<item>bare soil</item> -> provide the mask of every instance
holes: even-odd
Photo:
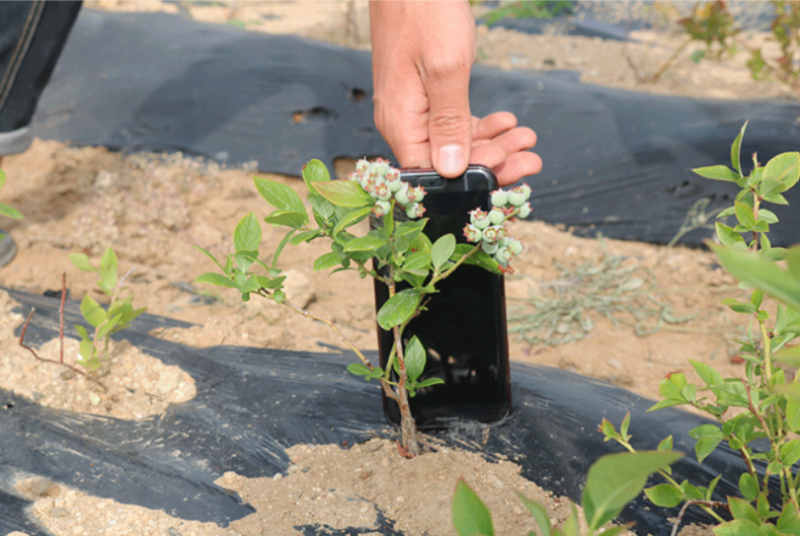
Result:
[[[102,302],[93,275],[73,268],[67,254],[84,251],[95,264],[108,246],[115,248],[137,307],[147,307],[149,313],[193,322],[196,328],[161,330],[154,335],[196,347],[226,344],[324,352],[343,345],[325,324],[305,319],[277,304],[256,299],[243,304],[234,293],[192,283],[214,265],[192,245],[202,246],[220,257],[232,250],[232,232],[237,221],[251,210],[263,217],[270,210],[252,186],[253,169],[231,169],[179,155],[123,155],[100,148],[77,148],[38,139],[28,151],[2,161],[9,178],[0,199],[24,213],[24,221],[0,221],[20,246],[16,260],[0,270],[0,285],[35,293],[60,289],[61,273],[66,270],[73,300],[89,293]],[[744,374],[732,341],[743,333],[747,323],[720,305],[721,298],[742,295],[708,251],[602,239],[579,238],[562,229],[536,222],[514,223],[511,232],[527,246],[515,262],[516,272],[506,278],[512,360],[558,367],[613,383],[655,400],[661,378],[677,370],[694,377],[687,358],[710,364],[729,377]],[[522,478],[512,460],[492,464],[476,455],[447,449],[409,461],[400,458],[392,443],[375,439],[354,447],[300,445],[290,449],[293,467],[272,479],[250,479],[234,474],[223,475],[216,483],[239,494],[258,511],[226,528],[172,518],[168,514],[89,496],[33,475],[18,475],[17,492],[36,501],[31,513],[54,534],[114,535],[135,534],[229,535],[298,534],[297,525],[377,527],[378,513],[396,521],[395,529],[409,535],[450,534],[449,503],[456,480],[462,475],[490,505],[499,534],[519,534],[535,528],[511,490],[542,500],[555,522],[566,518],[566,505]],[[527,35],[500,28],[479,28],[479,62],[509,69],[580,69],[583,82],[656,93],[719,98],[796,98],[778,83],[751,80],[741,52],[695,66],[689,45],[657,83],[644,83],[683,41],[668,25],[664,30],[638,33],[636,44],[560,35],[557,26],[548,35]],[[18,345],[12,331],[25,319],[10,312],[11,304],[0,293],[0,385],[46,405],[128,419],[142,419],[192,397],[195,389],[188,375],[123,344],[116,345],[103,379],[109,393],[56,365],[41,363]],[[90,7],[121,10],[163,10],[209,22],[244,27],[244,31],[292,33],[354,47],[369,48],[366,2],[288,2],[180,3],[103,1]],[[359,348],[376,349],[372,283],[351,273],[312,273],[312,260],[329,249],[322,242],[286,249],[281,264],[288,269],[288,298],[315,314],[330,318]],[[276,247],[281,231],[264,226],[264,252]],[[301,180],[258,173],[287,184],[303,195]],[[57,358],[57,340],[37,349],[44,357]],[[567,322],[565,314],[582,310],[583,322]],[[742,34],[743,43],[762,42],[764,35]],[[75,362],[75,343],[68,342],[65,360]],[[616,290],[621,300],[603,300]]]

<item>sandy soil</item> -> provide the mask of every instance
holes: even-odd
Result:
[[[196,323],[196,328],[162,330],[157,336],[195,346],[223,344],[320,351],[342,343],[325,325],[302,318],[280,306],[255,299],[243,304],[234,294],[192,283],[213,264],[191,245],[200,245],[220,256],[232,250],[232,231],[237,221],[251,210],[262,217],[270,210],[252,187],[252,169],[221,169],[218,165],[173,155],[120,155],[101,148],[72,148],[56,142],[36,141],[28,152],[3,160],[9,178],[0,200],[18,208],[27,218],[18,222],[0,221],[19,244],[18,258],[0,270],[0,285],[36,293],[60,288],[60,274],[66,270],[73,299],[89,292],[100,301],[93,275],[73,269],[67,254],[84,251],[96,263],[106,246],[114,246],[134,297],[134,305],[153,313]],[[629,242],[578,238],[561,229],[535,222],[515,223],[512,233],[526,245],[506,283],[512,360],[559,367],[611,382],[656,400],[658,383],[666,374],[679,370],[693,377],[687,358],[711,364],[730,377],[744,373],[732,340],[743,333],[745,322],[718,304],[723,297],[742,295],[709,252]],[[307,524],[375,527],[377,512],[357,498],[369,499],[407,535],[449,534],[449,502],[456,479],[463,475],[491,505],[500,534],[522,534],[533,526],[509,490],[518,489],[545,502],[553,520],[564,520],[564,504],[522,479],[512,461],[493,464],[463,452],[449,451],[402,461],[392,446],[376,440],[354,448],[297,446],[291,450],[293,469],[276,479],[250,479],[227,473],[217,483],[238,493],[259,511],[225,529],[171,518],[165,514],[86,495],[31,475],[20,475],[17,492],[37,500],[32,511],[53,534],[148,534],[217,535],[296,534],[295,526]],[[562,36],[556,27],[546,36],[529,36],[500,28],[479,28],[479,62],[509,69],[580,69],[584,82],[658,93],[720,98],[793,97],[777,83],[751,81],[741,53],[694,66],[689,46],[657,83],[644,82],[683,40],[667,27],[665,31],[637,33],[638,44]],[[47,404],[128,419],[144,418],[192,396],[191,378],[120,344],[104,381],[116,392],[105,393],[54,365],[40,363],[17,345],[11,331],[24,320],[0,300],[0,385]],[[98,2],[91,7],[125,10],[163,10],[213,23],[226,23],[252,31],[293,33],[367,49],[369,32],[365,2],[316,2],[167,3],[155,2]],[[376,348],[372,283],[351,274],[312,273],[311,262],[327,248],[318,242],[286,250],[281,263],[289,269],[289,298],[313,312],[332,319],[358,347]],[[282,234],[264,226],[264,249],[276,246]],[[270,176],[303,193],[300,180]],[[390,469],[420,478],[396,481],[389,477]],[[56,343],[40,348],[42,355],[56,356]],[[740,35],[745,42],[760,42],[764,35]],[[582,321],[566,320],[576,310],[584,316]],[[67,359],[74,359],[75,348],[68,345]]]

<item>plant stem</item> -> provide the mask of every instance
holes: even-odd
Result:
[[[396,354],[399,372],[399,380],[397,388],[399,396],[399,400],[398,404],[401,415],[401,443],[405,450],[413,457],[419,454],[419,443],[418,443],[416,426],[410,410],[406,385],[408,378],[404,358],[401,335],[401,331],[399,326],[393,326],[393,332],[395,340]]]
[[[710,508],[715,507],[723,507],[727,508],[727,504],[723,502],[694,500],[690,500],[685,502],[678,515],[671,531],[671,536],[676,536],[678,528],[679,527],[687,509],[692,505],[698,505],[705,511],[711,515],[720,523],[726,522]]]
[[[478,244],[471,250],[456,261],[449,269],[433,278],[431,280],[428,284],[430,285],[434,285],[440,281],[447,278],[450,275],[462,264],[471,256],[479,250],[481,246]]]
[[[349,340],[331,320],[312,313],[295,305],[287,300],[285,300],[281,303],[286,306],[305,317],[319,321],[330,327],[348,347],[348,348],[352,350],[361,361],[370,371],[374,370],[374,367],[358,348]]]
[[[37,360],[60,365],[69,369],[76,373],[81,375],[100,386],[104,391],[108,391],[107,387],[100,381],[92,376],[69,364],[63,362],[63,358],[59,361],[49,359],[40,357],[33,349],[24,343],[25,334],[36,308],[32,308],[23,327],[19,341],[19,346],[29,351]],[[63,334],[62,336],[61,343],[63,352]]]

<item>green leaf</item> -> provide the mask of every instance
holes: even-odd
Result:
[[[706,457],[712,453],[723,439],[722,431],[716,425],[710,424],[706,424],[693,429],[689,433],[697,442],[695,447],[697,459],[701,463]]]
[[[738,244],[745,245],[745,242],[741,235],[730,227],[717,221],[715,225],[716,229],[716,233],[721,243],[726,246],[732,247]]]
[[[422,389],[422,388],[440,384],[444,384],[446,382],[441,378],[436,377],[432,377],[424,380],[415,384],[415,389]]]
[[[423,230],[429,219],[427,218],[417,220],[411,220],[398,224],[395,230],[395,237],[403,236],[412,242]]]
[[[358,223],[364,219],[370,214],[372,207],[368,206],[360,208],[349,211],[342,217],[339,220],[335,226],[333,231],[333,235],[337,235],[341,231]]]
[[[434,268],[438,271],[444,263],[448,261],[455,251],[456,247],[456,240],[454,234],[446,234],[437,239],[431,248],[431,257]]]
[[[109,292],[117,285],[117,269],[118,263],[116,255],[112,248],[108,247],[101,258],[99,271],[101,280],[98,286]]]
[[[271,279],[267,277],[257,276],[256,280],[258,284],[261,288],[272,290],[281,288],[283,282],[286,278],[286,276],[275,277]]]
[[[12,207],[5,204],[0,203],[0,215],[2,215],[14,219],[22,219],[23,215],[18,211]]]
[[[758,514],[753,506],[746,500],[734,497],[728,497],[728,503],[731,513],[735,520],[748,520],[756,524],[760,524],[760,520]]]
[[[313,271],[316,272],[322,270],[328,269],[332,267],[340,265],[342,260],[344,259],[344,255],[332,251],[321,256],[317,258],[314,262],[313,267]]]
[[[426,361],[426,351],[424,347],[417,337],[413,336],[405,346],[405,352],[404,356],[407,376],[410,383],[414,384],[424,370]]]
[[[783,270],[773,262],[764,259],[755,253],[731,249],[709,244],[717,255],[722,265],[738,280],[761,290],[785,304],[800,309],[800,282],[788,272]]]
[[[627,504],[641,492],[650,474],[661,469],[678,460],[683,454],[674,452],[654,452],[643,452],[615,454],[603,456],[590,468],[583,494],[582,506],[587,523],[592,532],[616,517]]]
[[[458,479],[451,509],[453,526],[458,536],[495,536],[490,512],[483,502],[471,488],[462,479]]]
[[[344,252],[374,251],[388,244],[385,239],[372,235],[367,235],[367,236],[355,238],[349,241],[344,248]]]
[[[276,269],[277,263],[279,259],[280,255],[285,247],[289,242],[296,231],[295,229],[290,229],[287,233],[282,239],[275,250],[272,261],[272,269]]]
[[[776,527],[780,533],[787,534],[800,534],[800,518],[798,518],[798,513],[794,506],[789,502],[787,502],[776,524]]]
[[[257,219],[251,211],[236,225],[234,232],[234,246],[236,252],[243,251],[257,251],[260,246],[262,235],[261,227]]]
[[[659,507],[672,508],[679,505],[683,497],[683,492],[681,489],[669,484],[660,484],[649,488],[645,488],[644,492],[648,499],[654,504]]]
[[[308,242],[320,236],[320,229],[314,229],[312,230],[304,231],[294,235],[290,240],[290,245],[296,246],[304,242]]]
[[[421,300],[420,293],[412,289],[406,289],[394,295],[386,302],[383,305],[377,314],[377,322],[384,330],[388,330],[405,322],[416,312]]]
[[[759,188],[759,195],[763,197],[768,197],[778,195],[786,190],[786,186],[781,182],[775,179],[769,177],[764,179]]]
[[[781,446],[780,451],[780,461],[786,466],[791,466],[800,460],[800,440],[796,439],[788,442]]]
[[[352,363],[346,367],[351,374],[363,376],[369,376],[371,372],[367,366],[362,363]]]
[[[357,182],[348,180],[339,180],[335,181],[314,183],[314,189],[322,196],[335,206],[356,208],[368,205],[370,206],[374,205],[375,201]]]
[[[281,183],[266,178],[254,177],[254,182],[257,189],[261,196],[269,203],[279,211],[288,212],[294,212],[306,214],[305,207],[301,198],[293,189]]]
[[[195,245],[194,247],[202,252],[212,260],[223,272],[227,274],[226,270],[210,252],[203,248]],[[85,271],[94,271],[94,269],[90,270]],[[79,269],[85,270],[83,267]],[[75,263],[74,259],[72,263]],[[72,260],[72,255],[70,257]],[[91,268],[91,265],[88,266]],[[77,263],[76,266],[77,268]]]
[[[715,165],[706,167],[696,168],[691,171],[705,178],[730,182],[735,182],[740,178],[739,174],[733,171],[725,165]]]
[[[795,398],[788,398],[786,405],[786,419],[791,431],[796,433],[800,428],[800,401]]]
[[[517,491],[516,494],[519,499],[530,512],[540,529],[540,536],[551,536],[551,530],[550,517],[544,507],[536,501],[529,499]]]
[[[741,169],[740,158],[740,154],[741,142],[747,126],[748,122],[746,121],[742,127],[739,133],[732,144],[731,149],[731,162],[734,169],[738,172],[741,177],[742,174]]]
[[[313,184],[321,182],[327,182],[331,180],[330,175],[325,165],[320,160],[312,159],[303,166],[302,171],[302,176],[305,183],[309,190],[310,191],[314,191]]]
[[[735,204],[735,210],[737,219],[741,226],[744,227],[748,230],[752,229],[756,222],[754,214],[752,208],[742,202],[736,201]]]
[[[264,218],[264,221],[271,224],[289,227],[295,229],[299,229],[308,223],[308,218],[307,213],[281,211],[273,211],[271,214]]]
[[[760,526],[749,520],[742,519],[738,519],[729,522],[723,523],[715,527],[713,531],[716,536],[763,536],[760,529]]]
[[[721,374],[711,367],[704,363],[692,360],[689,360],[689,362],[697,373],[708,386],[713,386],[724,382],[723,378]]]
[[[464,261],[464,264],[477,266],[494,274],[501,274],[504,272],[501,271],[497,262],[492,256],[479,249]],[[457,244],[455,252],[450,259],[451,261],[456,262],[464,255],[473,249],[475,246],[474,244]]]
[[[326,199],[318,194],[309,194],[309,201],[315,213],[322,217],[324,220],[328,220],[335,212],[335,206]]]
[[[106,320],[106,313],[99,303],[88,294],[86,294],[81,303],[80,309],[84,318],[92,327],[97,328]]]
[[[431,262],[431,254],[424,251],[419,251],[407,255],[402,265],[402,269],[415,274],[416,275],[427,275]]]
[[[72,262],[74,266],[80,270],[90,272],[96,272],[99,270],[92,266],[88,258],[88,256],[82,253],[76,253],[71,255],[70,253],[69,258]]]
[[[673,436],[671,435],[664,439],[658,444],[657,449],[659,451],[671,451],[673,447]]]
[[[194,283],[204,283],[219,286],[231,288],[238,288],[236,284],[232,280],[225,276],[221,274],[213,272],[209,272],[203,274],[196,279]]]
[[[97,339],[101,340],[114,331],[114,327],[115,329],[123,318],[119,315],[111,318],[100,327],[97,332]]]
[[[764,201],[774,204],[783,205],[787,205],[789,204],[785,197],[780,194],[776,194],[778,195],[767,196],[763,198],[763,202]]]
[[[764,176],[780,181],[788,189],[795,185],[800,177],[800,152],[787,152],[774,157],[768,162],[764,168]]]
[[[717,213],[717,218],[720,219],[729,217],[735,215],[735,208],[731,206],[723,210],[718,214]]]
[[[74,325],[75,329],[78,334],[81,338],[83,340],[85,340],[91,342],[91,340],[85,327],[81,325]]]
[[[739,480],[739,488],[744,498],[750,501],[756,500],[759,492],[759,487],[757,482],[751,474],[747,473],[742,473]]]

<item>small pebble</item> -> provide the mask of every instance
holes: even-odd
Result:
[[[58,518],[67,517],[69,516],[69,512],[66,509],[58,507],[55,507],[50,510],[50,516],[54,518]]]
[[[58,494],[58,486],[47,478],[41,477],[34,477],[30,482],[30,493],[36,497],[52,496]]]
[[[70,380],[75,378],[76,374],[74,371],[70,370],[66,370],[62,372],[61,372],[59,376],[62,380]]]

